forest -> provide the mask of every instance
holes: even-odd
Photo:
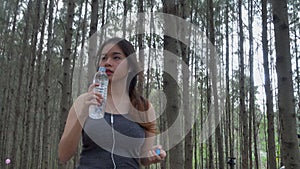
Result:
[[[125,38],[134,44],[142,73],[139,77],[138,90],[151,101],[157,115],[158,132],[155,142],[163,146],[167,153],[167,157],[163,162],[144,167],[150,169],[273,169],[281,168],[292,169],[300,169],[300,9],[300,1],[294,0],[143,0],[1,0],[0,7],[0,112],[2,118],[0,122],[0,169],[74,169],[78,164],[81,148],[80,144],[75,156],[65,164],[58,163],[58,146],[70,108],[77,97],[87,91],[97,67],[99,59],[97,53],[99,47],[107,38],[116,37]]]

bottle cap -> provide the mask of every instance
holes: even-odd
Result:
[[[161,151],[160,153],[160,149],[156,149],[156,154],[159,155],[160,155]]]
[[[100,67],[99,66],[98,71],[105,72],[106,70],[106,68],[104,67]]]

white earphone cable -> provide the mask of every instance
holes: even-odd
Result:
[[[111,123],[112,135],[113,141],[111,153],[111,157],[114,167],[114,169],[116,169],[116,165],[114,160],[114,156],[115,142],[115,136],[113,122],[114,124],[113,114],[111,114]]]

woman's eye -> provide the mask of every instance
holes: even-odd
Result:
[[[102,57],[101,59],[102,61],[107,59],[105,58],[107,57]]]
[[[120,60],[121,58],[121,57],[117,55],[115,56],[114,57],[115,60]]]

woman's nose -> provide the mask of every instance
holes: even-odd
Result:
[[[111,58],[107,58],[107,59],[104,64],[106,66],[111,66],[111,60],[112,62]]]

